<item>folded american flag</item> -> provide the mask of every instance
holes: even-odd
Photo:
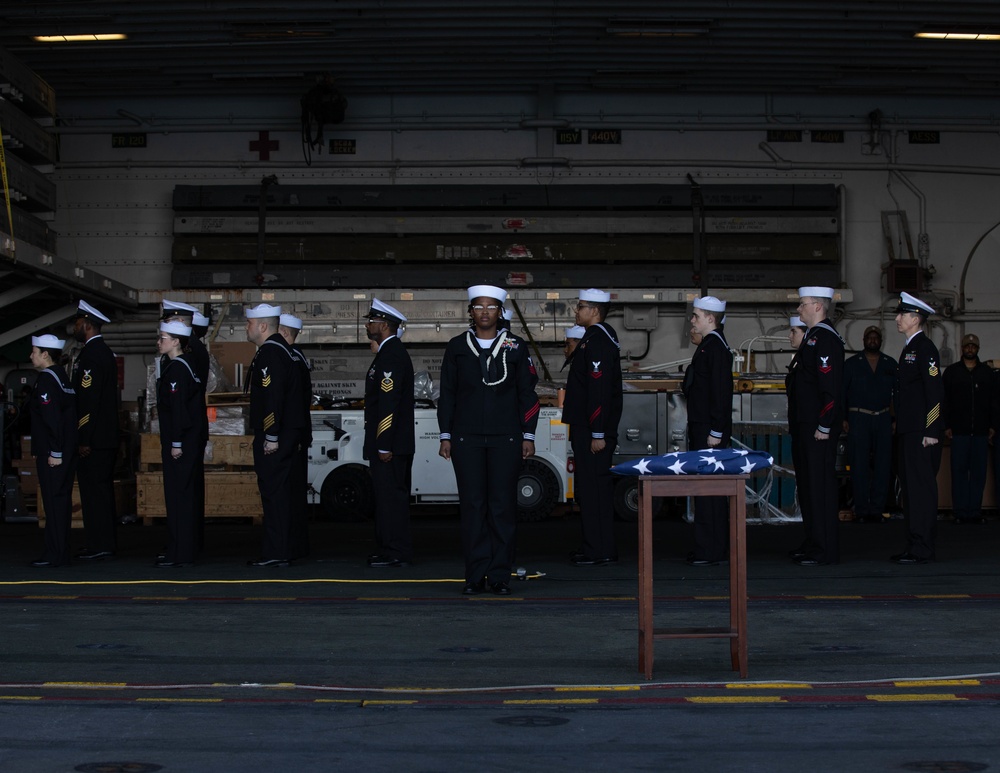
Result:
[[[619,475],[684,475],[707,474],[748,474],[752,471],[769,468],[773,463],[773,457],[762,451],[723,448],[683,452],[675,452],[660,456],[645,457],[621,463],[611,468],[612,472]]]

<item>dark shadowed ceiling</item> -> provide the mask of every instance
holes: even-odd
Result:
[[[366,0],[311,2],[300,0],[216,0],[149,2],[34,2],[4,2],[0,8],[0,46],[26,63],[50,83],[58,98],[111,95],[162,95],[295,92],[323,72],[332,74],[346,94],[529,92],[544,86],[567,92],[638,90],[648,92],[977,95],[1000,95],[1000,41],[918,40],[914,32],[1000,32],[1000,4],[995,0],[827,0],[638,0],[627,2],[584,0]],[[50,44],[33,42],[32,35],[125,33],[125,41]]]

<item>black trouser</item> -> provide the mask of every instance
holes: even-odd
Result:
[[[938,497],[937,477],[941,456],[941,444],[923,447],[923,434],[919,432],[903,433],[898,437],[899,469],[903,492],[904,511],[908,532],[906,552],[923,559],[933,559],[935,555],[935,545]]]
[[[694,558],[699,560],[720,561],[728,559],[729,549],[729,498],[724,496],[711,497],[699,496],[694,498],[694,533],[695,543]],[[709,449],[708,440],[711,428],[708,424],[691,422],[688,426],[689,450]],[[714,448],[729,448],[731,438],[728,432]]]
[[[478,582],[485,577],[490,584],[509,581],[516,534],[517,512],[517,484],[522,458],[522,441],[520,435],[456,435],[451,440],[452,460],[458,486],[463,550],[465,558],[465,579],[469,582]]]
[[[163,467],[163,483],[167,514],[168,542],[166,552],[166,560],[171,562],[190,563],[194,561],[199,548],[200,523],[197,496],[199,471],[203,469],[203,451],[201,455],[202,464],[199,464],[199,455],[196,449],[189,449],[175,460],[170,446],[161,444],[161,459]]]
[[[847,440],[853,492],[854,512],[857,517],[881,517],[886,505],[891,467],[892,439],[891,417],[888,412],[877,415],[868,414],[853,410],[848,412],[849,432]]]
[[[807,557],[825,562],[835,563],[839,561],[839,514],[838,489],[835,466],[837,441],[840,433],[835,427],[826,440],[818,440],[814,437],[815,427],[797,425],[797,442],[800,448],[803,470],[796,470],[800,501],[807,529],[806,538],[808,544],[806,548]],[[805,517],[808,508],[809,522]]]
[[[114,490],[114,473],[117,454],[117,449],[92,448],[86,457],[80,456],[77,463],[77,481],[79,486],[85,535],[86,546],[89,550],[114,552],[116,548],[116,537],[117,517]]]
[[[293,465],[290,487],[292,500],[291,519],[291,549],[290,558],[303,558],[309,554],[308,526],[308,479],[307,475],[308,457],[308,447],[301,436],[297,442],[297,449]]]
[[[37,477],[46,517],[44,536],[44,553],[41,559],[56,565],[70,564],[70,539],[72,520],[72,493],[77,460],[75,455],[63,456],[61,465],[48,467],[48,456],[37,457]]]
[[[411,474],[413,455],[393,454],[391,460],[383,463],[376,454],[369,462],[375,497],[376,555],[409,562],[413,556],[410,526],[410,512]]]
[[[268,559],[289,560],[294,557],[293,532],[293,510],[297,504],[293,499],[292,483],[295,476],[294,469],[298,463],[299,432],[293,431],[284,432],[279,436],[278,450],[266,455],[263,448],[265,440],[263,431],[256,431],[254,437],[254,466],[257,476],[263,511],[263,525],[261,558]]]
[[[581,551],[586,559],[612,558],[617,559],[617,551],[614,532],[614,493],[615,479],[610,471],[617,436],[606,436],[604,449],[596,454],[591,452],[591,433],[586,426],[570,426],[570,437],[574,458],[574,499],[580,505],[582,540]]]
[[[195,499],[195,513],[197,525],[197,554],[202,551],[204,543],[205,519],[205,464],[204,460],[207,443],[207,437],[198,444],[195,450],[196,460],[194,473]]]

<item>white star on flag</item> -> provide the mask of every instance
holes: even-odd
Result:
[[[679,458],[674,464],[667,468],[671,470],[676,474],[686,474],[683,468],[683,463]]]
[[[748,458],[742,468],[740,468],[744,474],[749,474],[754,468],[753,464]]]
[[[650,471],[648,462],[644,457],[633,467],[641,474],[648,474]]]

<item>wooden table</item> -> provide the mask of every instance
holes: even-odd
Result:
[[[671,475],[667,476],[639,476],[638,540],[639,616],[639,669],[647,679],[652,679],[655,639],[729,638],[732,668],[746,679],[748,672],[746,558],[746,506],[745,487],[748,475]],[[729,576],[730,618],[729,627],[653,628],[653,589],[652,500],[653,496],[726,496],[729,500],[730,555]]]

